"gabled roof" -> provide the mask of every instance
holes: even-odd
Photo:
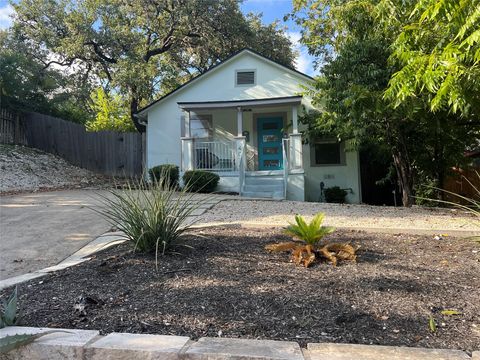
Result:
[[[180,90],[185,88],[202,78],[204,75],[208,74],[217,69],[231,60],[236,57],[244,53],[248,52],[269,62],[276,66],[281,67],[291,72],[304,77],[310,80],[314,80],[314,78],[297,70],[284,65],[277,62],[261,54],[256,51],[249,48],[245,48],[234,53],[222,61],[216,64],[203,73],[193,78],[177,88],[156,100],[151,103],[143,108],[137,111],[136,115],[139,115],[147,110],[154,105],[162,101]]]

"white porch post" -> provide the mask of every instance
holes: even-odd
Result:
[[[292,134],[290,134],[290,159],[291,169],[303,169],[303,160],[302,141],[301,134],[298,130],[298,110],[295,104],[292,108]]]
[[[292,108],[292,119],[293,129],[292,129],[293,134],[298,134],[298,114],[297,107],[295,104]]]
[[[236,167],[239,173],[239,194],[242,195],[244,184],[246,165],[246,139],[243,135],[243,112],[241,107],[237,107],[237,135],[235,138],[235,155]]]
[[[190,111],[184,111],[184,115],[185,137],[181,137],[182,147],[182,154],[181,165],[182,171],[194,170],[194,140],[191,136],[190,117]]]
[[[243,114],[242,109],[241,107],[237,107],[237,136],[240,137],[242,136],[243,132]]]
[[[185,130],[185,137],[191,138],[190,121],[190,111],[184,111],[184,116],[185,122],[184,120]]]

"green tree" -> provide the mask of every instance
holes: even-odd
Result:
[[[0,30],[0,94],[2,106],[22,111],[35,111],[68,119],[72,121],[82,123],[89,117],[88,110],[85,105],[89,90],[88,82],[79,81],[74,75],[65,75],[57,69],[45,67],[44,59],[49,55],[44,49],[35,48],[21,38],[17,33],[4,30]]]
[[[427,96],[432,112],[443,108],[467,117],[479,117],[480,110],[480,0],[422,0],[417,2],[413,8],[409,8],[409,14],[400,25],[401,29],[393,44],[392,61],[400,63],[400,69],[392,76],[386,96],[398,106],[416,96]],[[396,21],[398,13],[405,12],[405,2],[397,0],[383,0],[379,5],[383,22],[390,24]]]
[[[100,79],[128,100],[130,113],[138,130],[144,130],[133,116],[139,108],[182,81],[203,71],[240,48],[253,44],[260,51],[287,65],[292,66],[294,55],[282,29],[262,25],[253,17],[246,18],[241,12],[237,0],[140,0],[136,1],[122,0],[23,0],[13,5],[17,13],[13,27],[22,32],[23,36],[38,47],[47,49],[56,56],[48,63],[78,68]]]
[[[125,100],[118,94],[110,94],[100,87],[93,92],[91,97],[92,101],[91,109],[95,117],[89,120],[86,124],[87,131],[101,131],[106,130],[127,132],[136,130],[130,120],[128,109],[125,105]]]
[[[352,143],[358,146],[364,143],[376,143],[390,151],[397,178],[402,191],[402,200],[405,207],[414,203],[414,189],[426,178],[442,181],[446,170],[460,158],[466,144],[474,140],[472,129],[457,118],[445,112],[434,114],[429,111],[428,99],[424,97],[412,98],[396,106],[384,96],[390,80],[398,67],[390,61],[392,45],[401,28],[402,17],[407,17],[410,4],[406,1],[403,13],[397,13],[396,23],[388,27],[377,15],[379,10],[378,2],[374,0],[354,1],[331,0],[327,1],[307,1],[299,0],[295,4],[297,22],[303,27],[303,41],[323,65],[322,74],[317,80],[311,95],[321,111],[307,116],[302,120],[309,125],[309,136],[331,134],[343,139],[353,139]]]

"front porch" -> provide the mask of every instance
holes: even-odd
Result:
[[[237,192],[242,196],[282,198],[290,198],[289,194],[290,184],[294,178],[301,178],[303,184],[303,167],[301,135],[298,130],[298,106],[301,102],[301,96],[252,100],[213,102],[178,102],[179,107],[183,110],[181,168],[182,172],[195,169],[216,172],[221,178],[219,190]],[[294,190],[296,198],[303,197],[303,186],[298,184]]]

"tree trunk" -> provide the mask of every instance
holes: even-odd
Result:
[[[140,124],[138,119],[136,116],[136,112],[138,111],[139,99],[134,95],[132,95],[132,99],[130,101],[130,112],[131,118],[138,132],[142,133],[146,131],[146,129],[145,125]]]
[[[413,172],[406,151],[402,151],[396,148],[393,153],[393,159],[397,174],[399,183],[402,191],[402,202],[403,206],[408,207],[412,206],[414,202],[413,193]]]

